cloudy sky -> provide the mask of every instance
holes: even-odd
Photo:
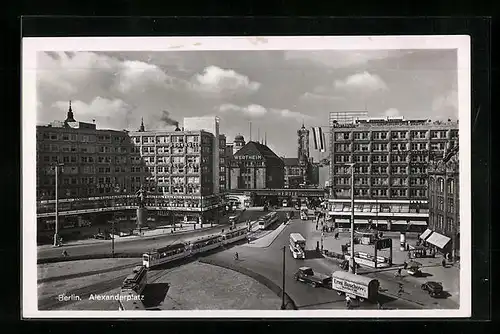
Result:
[[[367,110],[369,116],[403,116],[407,118],[457,119],[457,56],[455,50],[429,50],[329,51],[177,51],[155,52],[40,52],[37,56],[37,97],[38,101],[37,124],[45,124],[51,121],[64,119],[71,99],[76,120],[89,122],[96,121],[98,128],[137,130],[142,116],[147,129],[173,128],[162,120],[165,113],[182,124],[183,117],[217,115],[221,118],[221,130],[231,142],[236,134],[242,133],[248,141],[250,121],[252,124],[252,139],[256,141],[259,130],[262,139],[266,132],[268,145],[280,156],[296,157],[296,131],[304,122],[307,127],[327,125],[329,111],[352,111]]]

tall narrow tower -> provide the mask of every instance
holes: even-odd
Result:
[[[302,126],[297,132],[298,138],[298,156],[299,162],[304,163],[308,161],[309,159],[309,131],[305,127],[303,123]]]

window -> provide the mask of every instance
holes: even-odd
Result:
[[[454,213],[455,211],[454,203],[454,199],[452,198],[448,198],[447,201],[448,201],[447,205],[448,213]]]
[[[448,181],[447,179],[447,192],[450,194],[454,194],[455,189],[454,185],[454,181],[453,179],[449,179]]]
[[[438,210],[443,211],[444,211],[444,198],[440,196],[438,196]]]
[[[444,191],[444,182],[443,178],[439,178],[438,181],[438,191],[439,193],[443,193]]]
[[[438,219],[438,229],[443,230],[444,228],[444,219],[443,215],[439,214],[437,215]]]

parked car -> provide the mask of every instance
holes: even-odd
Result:
[[[295,281],[300,281],[304,283],[309,284],[313,287],[322,287],[331,288],[332,284],[332,279],[330,275],[319,273],[314,272],[312,268],[308,267],[301,267],[294,276]]]
[[[431,297],[437,297],[441,295],[443,291],[443,288],[442,283],[433,281],[430,281],[426,282],[421,285],[421,289],[428,292]]]
[[[104,234],[106,233],[98,233],[94,235],[95,240],[96,239],[107,240],[111,239],[110,235],[108,233]]]

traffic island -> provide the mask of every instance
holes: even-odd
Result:
[[[260,274],[254,272],[248,269],[228,263],[214,259],[201,258],[199,262],[208,264],[232,270],[240,273],[252,278],[258,282],[262,284],[268,288],[281,298],[283,294],[283,289],[269,279]],[[295,303],[289,296],[289,295],[285,293],[285,309],[290,310],[297,310]]]

